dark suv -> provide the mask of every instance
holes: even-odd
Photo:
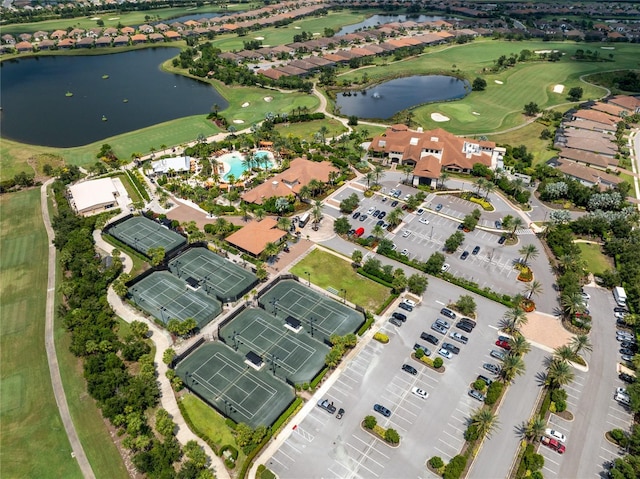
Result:
[[[455,320],[457,316],[456,315],[453,311],[447,308],[442,308],[440,312],[443,315],[450,319]]]
[[[422,332],[420,338],[434,345],[436,345],[439,343],[439,339],[433,335],[425,332]]]
[[[463,321],[461,321],[456,324],[456,327],[468,333],[470,333],[473,331],[473,327],[470,323]]]
[[[392,317],[399,320],[406,323],[407,317],[405,314],[398,312],[394,312],[392,315]]]
[[[407,364],[403,364],[402,369],[402,370],[407,372],[413,375],[417,375],[417,369]]]

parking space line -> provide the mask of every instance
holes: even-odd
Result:
[[[555,476],[558,474],[554,471],[545,466],[543,466],[543,470],[544,469],[548,471]]]
[[[439,448],[438,447],[434,447],[435,450],[439,451],[442,455],[447,461],[447,462],[453,457],[451,454],[447,453]]]
[[[553,460],[550,458],[545,457],[545,462],[547,461],[559,466],[560,465],[559,462],[557,462]]]
[[[277,458],[275,455],[271,457],[270,461],[275,461],[281,465],[284,469],[288,470],[289,468],[284,463],[277,459]]]
[[[376,461],[368,454],[371,448],[371,445],[367,446],[370,448],[366,451],[361,451],[359,450],[354,446],[349,443],[345,443],[345,444],[361,454],[362,454],[362,459],[367,459],[381,467],[384,468],[384,465]],[[374,474],[376,474],[374,472],[364,466],[362,466],[366,469]],[[363,465],[360,459],[359,461],[359,465]]]
[[[347,388],[351,390],[354,389],[349,385],[347,384],[342,381],[342,377],[340,377],[337,381],[336,379],[336,384],[339,384],[346,387]]]

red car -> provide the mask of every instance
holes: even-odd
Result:
[[[564,454],[566,450],[565,446],[557,440],[546,436],[542,436],[541,439],[541,443],[546,446],[556,451],[560,454]]]
[[[494,343],[498,346],[506,350],[510,350],[511,348],[511,347],[508,341],[502,340],[498,340]]]

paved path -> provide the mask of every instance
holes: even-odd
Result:
[[[49,246],[48,263],[48,275],[45,320],[45,344],[53,391],[63,424],[73,452],[84,478],[96,478],[81,443],[70,414],[65,392],[62,382],[56,351],[54,339],[54,330],[56,279],[56,249],[53,243],[54,235],[49,214],[47,198],[47,187],[55,180],[51,179],[41,186],[41,206],[43,222],[47,233]]]
[[[160,384],[161,402],[162,406],[172,417],[177,427],[176,439],[183,445],[192,440],[196,441],[204,450],[211,460],[211,465],[214,470],[217,479],[231,479],[229,474],[221,459],[217,456],[206,442],[192,432],[187,425],[182,415],[169,380],[166,376],[168,367],[163,361],[163,355],[165,350],[173,345],[170,335],[164,330],[125,303],[121,299],[110,286],[107,295],[108,302],[114,310],[117,315],[127,322],[130,323],[136,320],[147,324],[151,332],[151,338],[156,346],[155,362],[158,373],[158,380]],[[110,253],[114,247],[102,239],[100,231],[94,231],[94,239],[97,246],[105,252]],[[122,252],[123,264],[123,272],[130,273],[133,263],[129,256]]]

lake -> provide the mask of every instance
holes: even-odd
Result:
[[[122,53],[87,56],[48,56],[27,58],[0,63],[0,95],[2,106],[0,117],[0,135],[4,138],[30,144],[58,147],[70,147],[83,145],[116,135],[175,119],[198,114],[207,114],[216,103],[221,110],[229,106],[225,99],[210,85],[185,77],[161,71],[160,64],[180,53],[178,48],[151,48]],[[74,96],[65,96],[68,91]]]
[[[431,21],[443,20],[446,17],[438,16],[418,15],[414,16],[400,15],[373,15],[365,20],[356,24],[346,26],[339,30],[335,35],[345,35],[361,29],[394,22],[403,22],[408,20],[420,23]]]
[[[340,114],[344,116],[354,115],[360,118],[388,119],[398,112],[420,104],[462,98],[471,91],[470,83],[454,77],[438,75],[426,75],[424,76],[413,76],[392,80],[367,89],[365,95],[360,91],[354,92],[353,96],[344,96],[340,92],[336,98],[336,102],[340,109]]]

